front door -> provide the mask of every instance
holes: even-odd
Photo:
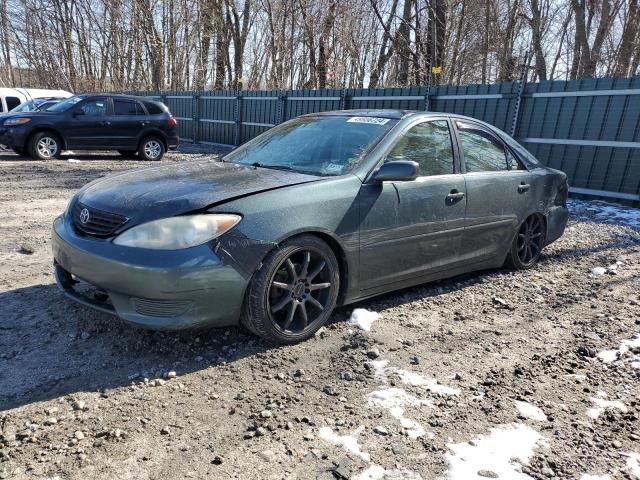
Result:
[[[81,149],[86,148],[91,149],[108,147],[111,127],[107,117],[109,106],[109,99],[105,97],[92,97],[84,101],[73,107],[64,129],[66,135],[67,147]]]
[[[466,204],[464,177],[457,171],[449,124],[446,119],[435,119],[412,125],[408,128],[391,149],[386,157],[387,161],[400,159],[417,161],[419,165],[419,177],[412,181],[373,183],[364,184],[359,195],[361,218],[360,243],[360,284],[363,294],[372,293],[377,289],[387,289],[428,274],[446,269],[450,264],[457,262],[464,224]]]

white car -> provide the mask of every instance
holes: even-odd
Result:
[[[0,88],[0,113],[6,113],[24,102],[37,98],[51,97],[60,98],[67,98],[73,96],[73,94],[67,91],[61,90],[37,89],[25,88]]]

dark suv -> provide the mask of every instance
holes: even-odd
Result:
[[[81,150],[115,150],[127,157],[137,156],[145,160],[160,160],[167,150],[176,148],[178,144],[177,122],[164,104],[142,97],[107,94],[95,94],[74,96],[50,107],[45,111],[26,112],[8,116],[0,120],[0,143],[12,148],[16,153],[43,160],[56,157],[64,150],[74,149]]]

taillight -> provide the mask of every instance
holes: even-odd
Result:
[[[171,115],[168,122],[169,126],[177,126],[177,120],[173,117]]]

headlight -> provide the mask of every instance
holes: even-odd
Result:
[[[113,243],[123,246],[162,250],[174,250],[187,248],[205,243],[221,235],[232,228],[241,220],[241,216],[230,214],[201,214],[196,215],[166,218],[139,225],[125,231],[114,239]]]
[[[12,118],[5,120],[4,125],[5,126],[12,126],[21,125],[29,122],[32,120],[29,118]]]

